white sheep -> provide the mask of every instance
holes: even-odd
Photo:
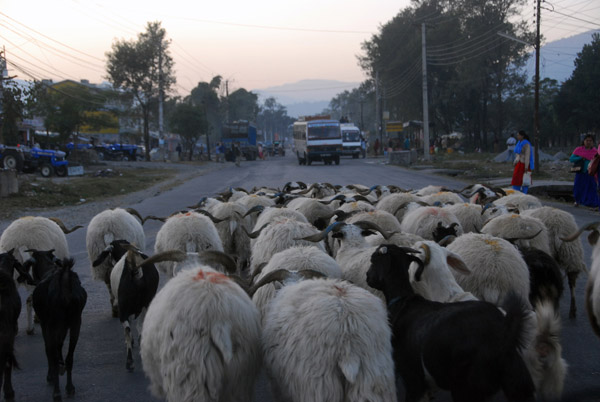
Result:
[[[499,198],[492,203],[498,205],[510,205],[515,206],[522,212],[529,209],[539,208],[543,206],[541,202],[537,197],[529,194],[524,194],[517,191],[512,193],[508,192],[506,196]]]
[[[220,237],[224,252],[236,258],[239,274],[247,267],[250,259],[250,239],[246,233],[251,226],[251,220],[250,216],[244,217],[247,211],[244,206],[235,202],[226,202],[216,205],[211,211],[214,217],[222,221],[214,224]]]
[[[291,247],[304,245],[307,246],[315,245],[305,240],[300,240],[300,238],[318,233],[318,231],[313,225],[292,219],[284,219],[273,222],[263,228],[252,246],[252,251],[250,269],[251,274],[255,277],[263,263],[268,263],[271,257],[276,253]],[[324,244],[320,241],[317,247],[325,252]]]
[[[194,268],[181,271],[158,292],[147,311],[142,331],[141,354],[144,371],[150,380],[152,393],[157,397],[179,402],[202,401],[222,402],[233,401],[251,401],[256,378],[259,372],[261,359],[259,314],[249,297],[233,280],[205,265],[201,265]]]
[[[391,336],[385,307],[381,300],[362,289],[347,282],[333,279],[315,279],[284,286],[270,303],[263,330],[264,363],[271,381],[275,399],[294,402],[339,401],[357,402],[372,401],[397,401],[392,355]]]
[[[381,198],[376,205],[376,209],[381,210],[388,212],[392,214],[401,222],[406,211],[403,207],[404,206],[410,203],[416,203],[422,201],[422,198],[410,193],[393,193]]]
[[[86,237],[86,247],[89,260],[92,264],[108,246],[109,247],[113,241],[124,240],[133,245],[141,251],[145,251],[145,234],[141,223],[127,210],[120,208],[115,208],[102,211],[93,217],[87,228]],[[91,265],[92,279],[105,282],[108,289],[113,310],[113,317],[117,314],[114,298],[111,290],[110,275],[116,260],[109,258],[97,266]]]
[[[502,238],[520,246],[536,248],[543,251],[548,254],[552,255],[549,244],[548,230],[542,221],[532,216],[528,216],[519,214],[502,214],[486,222],[481,229],[481,233],[489,234],[489,235]]]
[[[520,215],[536,218],[543,222],[548,231],[549,254],[555,259],[557,263],[566,273],[570,290],[570,303],[569,318],[576,318],[576,309],[575,294],[576,280],[581,272],[587,272],[587,268],[584,260],[583,246],[579,238],[571,242],[566,242],[561,239],[575,232],[578,228],[573,215],[566,211],[554,207],[544,206],[544,207],[523,211]]]
[[[480,205],[468,203],[459,203],[452,205],[448,205],[443,208],[446,209],[455,215],[460,223],[465,233],[472,232],[480,232],[481,228],[483,227],[484,221],[482,214],[483,209]]]
[[[437,203],[441,203],[442,205],[451,204],[455,204],[464,203],[465,201],[461,196],[456,193],[448,191],[440,191],[440,192],[427,195],[422,197],[422,201],[430,205],[433,205]]]
[[[509,292],[514,292],[531,308],[529,301],[530,283],[529,270],[519,251],[507,240],[487,234],[466,233],[458,237],[447,247],[449,251],[459,255],[471,272],[468,276],[458,272],[453,272],[457,282],[464,290],[472,293],[479,299],[501,306],[505,298]]]
[[[463,229],[457,217],[450,211],[446,209],[437,207],[422,207],[413,210],[405,214],[401,223],[402,232],[415,234],[427,240],[434,240],[434,234],[439,226],[446,227],[454,227],[455,233],[458,237],[463,233]]]
[[[198,252],[206,250],[212,250],[223,251],[223,246],[216,228],[211,219],[199,213],[193,212],[175,214],[168,218],[156,235],[154,250],[156,254],[171,250],[178,250],[186,252]],[[172,278],[175,265],[175,262],[161,262],[157,264],[157,268],[168,276]]]
[[[254,279],[254,284],[258,283],[270,273],[279,270],[285,270],[291,272],[295,272],[307,270],[323,273],[324,277],[342,279],[342,272],[337,262],[325,252],[317,247],[313,246],[295,246],[274,254],[270,259],[267,265],[264,266],[259,275]],[[268,303],[275,295],[277,290],[281,288],[281,282],[272,282],[257,289],[253,295],[252,299],[263,317]]]
[[[0,253],[9,251],[13,249],[15,258],[21,263],[23,263],[30,258],[30,254],[25,250],[34,250],[45,251],[54,250],[54,256],[59,259],[65,259],[69,257],[69,252],[65,232],[69,232],[60,221],[48,218],[37,216],[27,216],[15,220],[6,228],[0,237]],[[34,287],[24,283],[23,285],[28,291],[29,295],[26,301],[27,329],[28,334],[34,334],[32,295]]]

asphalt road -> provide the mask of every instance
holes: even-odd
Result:
[[[193,204],[204,196],[211,196],[230,187],[243,187],[250,189],[254,186],[282,187],[287,181],[326,182],[337,184],[391,184],[410,189],[417,189],[430,184],[459,189],[466,184],[458,180],[383,164],[381,159],[342,159],[340,165],[325,166],[321,163],[315,163],[311,166],[298,166],[296,158],[289,154],[285,157],[273,157],[265,161],[242,162],[240,168],[228,162],[219,169],[189,180],[175,188],[121,207],[133,207],[142,214],[164,216]],[[85,228],[67,235],[71,254],[76,260],[76,268],[88,293],[88,302],[83,313],[82,331],[76,351],[73,379],[77,391],[72,401],[156,401],[148,391],[148,382],[144,375],[137,348],[134,352],[136,369],[132,374],[125,370],[125,344],[122,328],[117,319],[111,318],[107,289],[103,283],[92,281],[85,245]],[[600,340],[593,335],[585,314],[582,298],[586,277],[581,277],[577,286],[579,316],[574,320],[568,319],[568,290],[561,303],[563,356],[570,365],[564,395],[564,401],[600,401]],[[52,389],[45,381],[47,367],[40,327],[36,324],[36,334],[30,337],[25,334],[25,315],[23,311],[19,323],[21,330],[16,340],[16,354],[22,369],[12,374],[17,401],[43,401],[52,399]],[[547,204],[572,212],[580,225],[600,219],[598,212],[551,202]],[[254,395],[254,401],[272,401],[266,377],[261,376]],[[151,253],[160,222],[150,221],[145,224],[146,238],[146,251]],[[584,248],[588,267],[591,259],[591,248],[584,239]],[[436,396],[436,401],[450,400],[446,392]],[[65,377],[61,377],[61,387],[64,393]],[[85,224],[94,216],[91,212]]]

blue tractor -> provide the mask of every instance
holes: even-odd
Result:
[[[68,175],[68,162],[65,158],[65,152],[56,150],[48,150],[35,147],[31,148],[24,146],[8,146],[0,145],[0,166],[10,169],[14,169],[19,172],[32,173],[39,170],[43,177],[48,177],[54,175],[61,177]]]

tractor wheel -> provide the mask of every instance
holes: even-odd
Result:
[[[62,165],[60,166],[55,167],[55,172],[56,176],[60,177],[64,177],[67,176],[68,170],[66,166]]]
[[[49,164],[45,163],[40,166],[40,172],[43,177],[48,177],[52,176],[53,172],[53,167]]]
[[[22,171],[23,167],[23,159],[21,155],[17,152],[13,150],[5,150],[4,155],[2,159],[2,166],[6,169],[14,169],[18,172]]]

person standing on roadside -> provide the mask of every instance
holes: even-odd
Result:
[[[523,129],[517,133],[517,143],[514,151],[516,156],[514,162],[515,167],[514,168],[511,184],[514,189],[523,193],[527,194],[530,183],[523,185],[523,177],[526,172],[531,172],[534,168],[534,157],[531,144],[528,136]]]
[[[514,152],[517,141],[513,134],[511,134],[509,138],[508,138],[506,142],[507,148],[507,157],[504,162],[512,162],[514,157]]]
[[[575,149],[569,159],[570,162],[581,167],[581,170],[575,174],[573,189],[573,193],[575,201],[574,206],[582,205],[595,208],[600,207],[600,202],[597,190],[598,186],[595,177],[587,173],[589,163],[597,154],[597,149],[594,145],[594,138],[590,133],[584,137],[583,144]]]
[[[233,150],[233,156],[235,164],[238,167],[240,167],[241,157],[241,151],[239,142],[233,143],[233,147],[232,152]]]

